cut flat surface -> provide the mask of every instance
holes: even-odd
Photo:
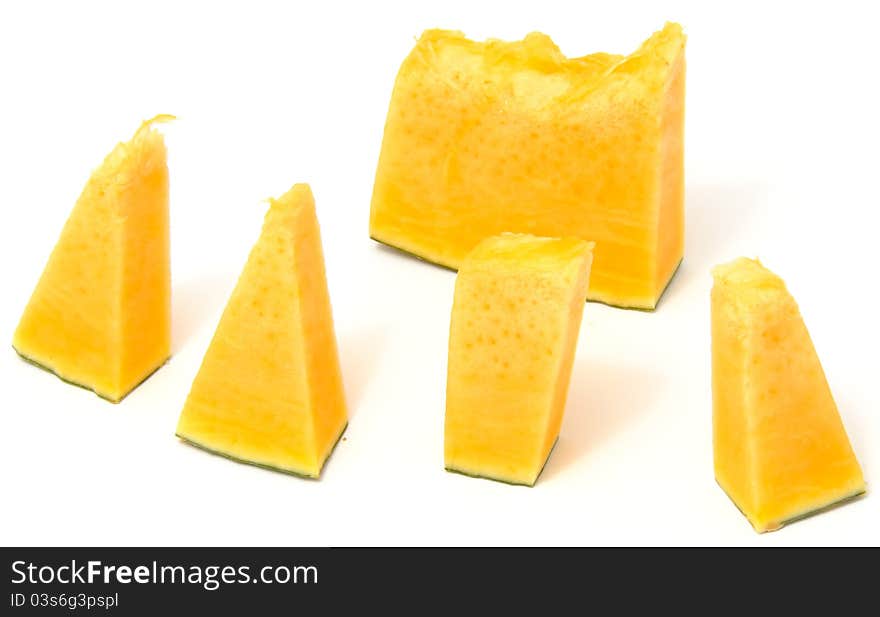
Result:
[[[603,53],[567,59],[547,36],[535,32],[519,42],[472,42],[457,32],[430,30],[424,33],[398,72],[387,117],[372,199],[370,233],[377,240],[454,269],[482,238],[504,232],[522,232],[552,237],[575,236],[597,243],[588,298],[623,307],[653,309],[682,258],[684,231],[683,199],[684,53],[685,38],[678,24],[669,24],[628,57]]]
[[[91,390],[110,401],[117,402],[159,368],[170,356],[171,317],[169,239],[169,190],[164,137],[151,125],[171,118],[160,116],[143,123],[130,141],[118,144],[91,176],[74,207],[15,331],[12,345],[21,356],[69,382]]]
[[[465,260],[457,276],[450,328],[445,428],[445,465],[447,469],[517,484],[534,485],[559,434],[588,282],[592,244],[576,239],[553,239],[524,235],[505,234],[483,240]]]
[[[712,295],[713,414],[715,471],[718,482],[758,531],[768,531],[866,491],[864,479],[846,433],[819,360],[797,306],[782,280],[756,261],[742,258],[715,268]]]
[[[322,247],[312,194],[308,186],[300,183],[278,200],[272,200],[261,234],[233,291],[182,411],[176,435],[196,445],[231,458],[308,477],[317,477],[346,425],[347,415],[324,265]]]

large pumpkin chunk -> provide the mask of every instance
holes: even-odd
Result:
[[[117,145],[90,178],[74,206],[15,332],[12,345],[22,357],[50,370],[66,380],[89,389],[110,400],[119,401],[167,360],[170,354],[169,186],[165,144],[162,135],[151,126],[170,117],[160,116],[142,124],[131,140]]]
[[[862,471],[852,449],[820,363],[796,303],[781,279],[756,261],[742,258],[714,269],[714,285],[711,295],[714,451],[716,480],[759,532],[767,531],[865,491]]]
[[[281,198],[272,201],[260,235],[226,307],[182,411],[176,435],[196,445],[237,460],[316,478],[348,422],[318,222],[309,185],[297,184]]]
[[[683,196],[683,142],[685,75],[684,36],[678,24],[668,24],[628,57],[603,53],[567,59],[547,36],[535,32],[519,42],[473,42],[456,32],[431,30],[424,33],[401,67],[392,92],[372,198],[370,229],[372,238],[455,270],[482,238],[509,231],[556,237],[576,236],[596,243],[588,298],[618,306],[653,309],[682,259],[684,231]]]
[[[456,282],[450,329],[445,427],[445,463],[447,469],[517,484],[534,485],[559,434],[589,278],[592,244],[578,239],[554,239],[515,234],[505,234],[482,241],[462,263]]]

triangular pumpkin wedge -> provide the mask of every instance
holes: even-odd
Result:
[[[271,201],[260,236],[228,302],[181,413],[176,433],[179,437],[195,445],[236,460],[309,477],[318,477],[324,464],[347,424],[347,415],[320,236],[313,197],[307,184],[297,184],[281,198]]]
[[[714,268],[714,285],[711,295],[713,395],[713,437],[716,480],[759,532],[768,531],[864,492],[866,483],[846,433],[819,360],[796,303],[781,279],[754,260],[742,258]]]
[[[60,378],[89,389],[116,403],[166,361],[170,354],[169,186],[165,144],[162,135],[152,127],[155,122],[170,120],[172,116],[159,116],[142,124],[130,141],[118,144],[89,179],[67,221],[14,334],[13,347],[24,358],[57,374]]]

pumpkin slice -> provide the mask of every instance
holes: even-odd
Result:
[[[846,433],[819,360],[796,303],[780,278],[754,260],[742,258],[714,268],[714,285],[711,293],[714,457],[716,479],[758,532],[768,531],[865,491],[862,472]]]
[[[272,201],[261,232],[225,309],[181,413],[176,432],[179,437],[195,445],[237,460],[317,479],[324,464],[347,424],[347,415],[318,223],[309,185],[298,184],[282,197]]]
[[[172,117],[159,116],[142,124],[130,141],[118,144],[93,173],[72,210],[14,334],[13,347],[24,358],[51,371],[67,381],[84,387],[116,403],[166,361],[170,355],[170,321],[169,188],[164,139],[152,124]]]
[[[445,427],[445,465],[448,470],[517,484],[534,485],[559,434],[589,278],[592,244],[579,239],[555,239],[516,234],[505,234],[483,240],[462,263],[456,282],[450,329]]]
[[[369,234],[375,239],[454,270],[483,238],[505,232],[520,232],[552,237],[573,236],[596,242],[588,299],[625,307],[653,309],[682,259],[684,240],[684,182],[683,149],[685,78],[685,37],[679,24],[668,24],[628,57],[602,53],[567,59],[547,36],[536,32],[517,42],[473,42],[456,31],[426,30],[400,68],[391,97],[372,198]]]

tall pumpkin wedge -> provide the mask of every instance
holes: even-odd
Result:
[[[758,532],[768,531],[865,491],[865,481],[845,430],[819,360],[796,303],[782,280],[756,261],[742,258],[714,268],[714,284],[711,294],[714,459],[716,479]]]
[[[504,234],[483,240],[466,258],[457,276],[450,327],[445,425],[445,466],[449,470],[516,484],[534,485],[549,456],[560,430],[589,279],[592,244],[576,238],[555,239],[519,234]]]
[[[230,458],[308,477],[318,477],[324,464],[346,426],[347,415],[319,229],[312,192],[307,184],[298,184],[282,197],[271,202],[262,230],[225,309],[181,413],[176,433],[185,441]]]
[[[161,134],[152,127],[156,122],[168,120],[172,116],[159,116],[142,124],[130,141],[118,144],[93,173],[72,210],[13,336],[13,347],[24,358],[51,371],[63,379],[89,389],[116,403],[166,361],[170,354],[170,314],[169,193],[165,143]]]

